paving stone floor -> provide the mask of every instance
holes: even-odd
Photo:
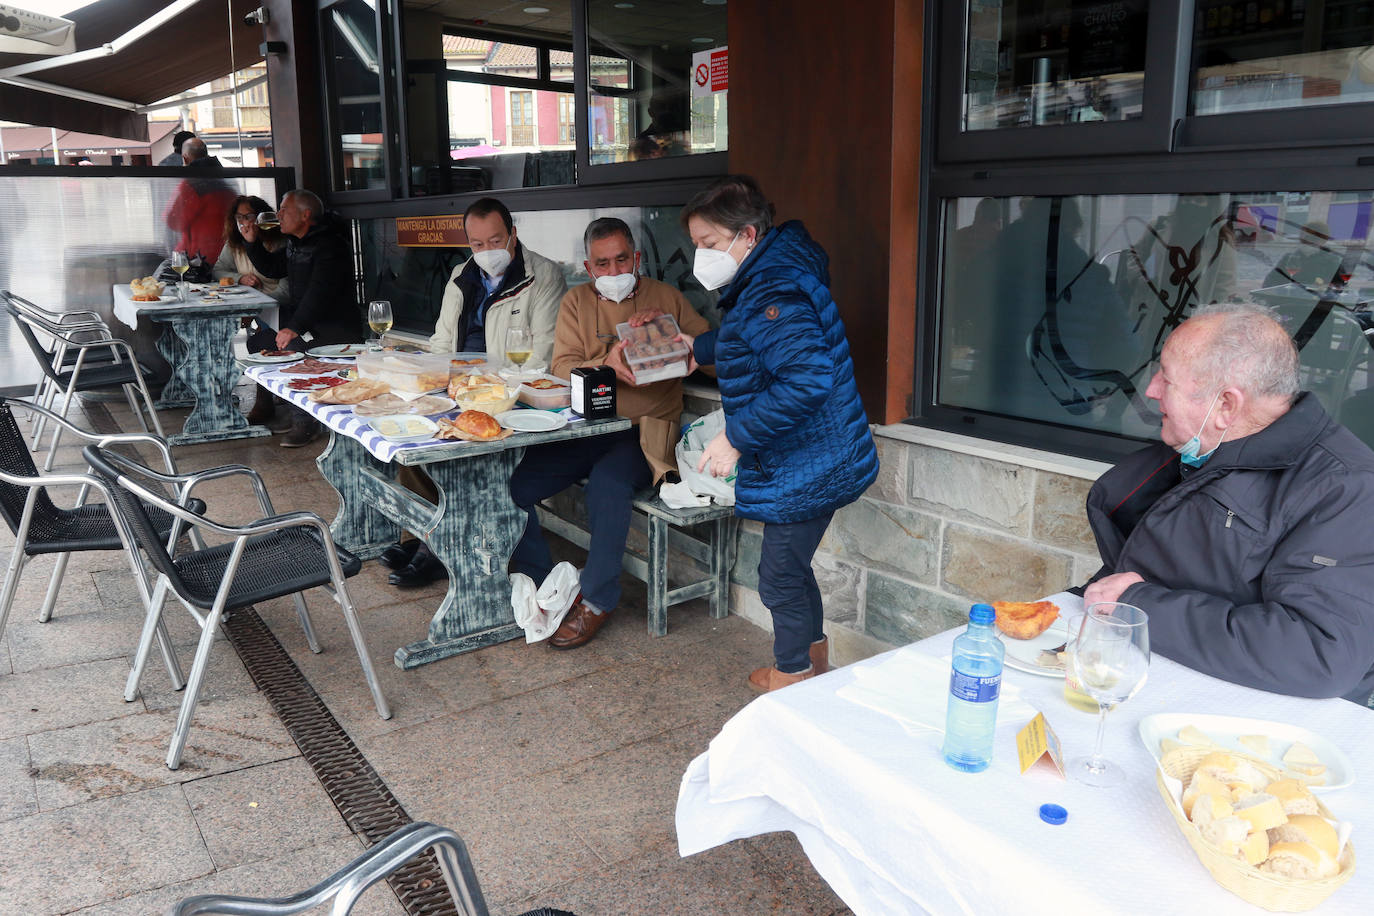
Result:
[[[769,656],[770,637],[739,617],[713,621],[701,601],[672,609],[665,639],[646,635],[643,587],[626,578],[626,598],[615,620],[588,646],[565,653],[514,641],[404,672],[391,663],[394,648],[422,634],[443,589],[396,591],[375,562],[349,581],[394,718],[377,718],[336,607],[322,594],[309,601],[324,653],[309,653],[288,599],[260,606],[259,613],[412,817],[449,826],[465,838],[493,915],[551,905],[580,914],[828,914],[849,912],[813,870],[790,833],[739,841],[685,860],[676,851],[673,812],[680,775],[727,719],[752,699],[744,676]],[[53,621],[35,621],[52,561],[41,559],[27,567],[0,650],[0,916],[154,914],[185,896],[213,891],[276,896],[308,887],[363,851],[227,642],[217,642],[181,770],[169,772],[163,763],[179,700],[159,662],[152,662],[139,700],[126,704],[120,696],[143,615],[122,553],[73,555]],[[279,512],[307,508],[330,517],[337,501],[312,461],[324,445],[285,450],[272,438],[179,448],[175,454],[182,469],[243,462],[263,472]],[[203,488],[213,516],[230,522],[256,519],[255,504],[242,482],[225,481]],[[188,666],[198,628],[177,606],[169,606],[169,630]],[[388,887],[371,888],[358,914],[403,913]],[[75,469],[81,459],[74,444],[63,443],[58,465]],[[121,402],[106,406],[123,429],[137,428]],[[1,529],[0,566],[8,561],[14,538]],[[184,411],[162,414],[169,433],[179,428]]]

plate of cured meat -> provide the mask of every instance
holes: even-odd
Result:
[[[335,387],[345,384],[347,380],[337,375],[328,375],[326,376],[308,376],[292,379],[286,383],[286,387],[295,391],[317,391]]]

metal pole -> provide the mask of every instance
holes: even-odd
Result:
[[[57,133],[55,128],[50,127],[51,137],[51,141],[53,149],[53,164],[56,165],[60,164],[58,160],[58,148]]]

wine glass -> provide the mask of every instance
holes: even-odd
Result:
[[[367,319],[370,329],[378,336],[370,342],[373,349],[381,349],[381,336],[390,330],[393,324],[393,316],[391,302],[383,299],[368,302],[368,315]]]
[[[516,324],[507,328],[505,339],[505,354],[508,360],[516,367],[517,371],[528,361],[532,354],[532,331],[528,326]]]
[[[1101,755],[1107,712],[1136,694],[1146,681],[1149,660],[1148,618],[1144,611],[1134,606],[1113,602],[1099,602],[1090,606],[1083,617],[1078,637],[1069,650],[1080,688],[1099,704],[1099,719],[1093,755],[1070,760],[1069,771],[1074,780],[1091,786],[1110,787],[1120,784],[1125,778],[1119,765],[1111,763]]]
[[[170,265],[172,270],[178,274],[178,301],[186,302],[186,290],[184,277],[189,268],[189,261],[186,252],[178,250],[171,252]]]
[[[258,213],[255,221],[259,230],[271,230],[279,228],[280,224],[278,213],[274,211],[265,211]]]

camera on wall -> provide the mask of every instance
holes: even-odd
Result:
[[[243,20],[246,26],[255,26],[267,24],[270,20],[270,13],[266,8],[260,7],[245,15]]]

